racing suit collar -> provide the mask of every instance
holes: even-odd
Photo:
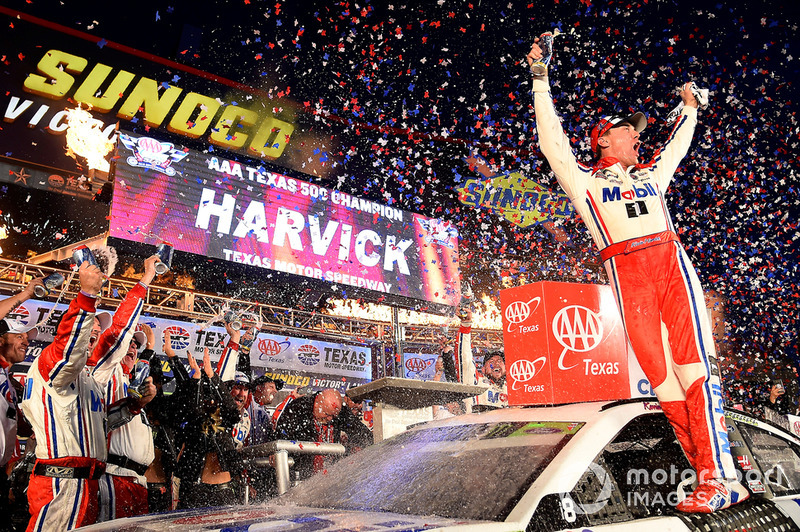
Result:
[[[593,172],[607,168],[619,163],[621,166],[621,162],[617,158],[608,156],[601,159],[595,164],[593,168]],[[651,163],[638,163],[625,169],[628,172],[635,169],[639,169],[648,167]]]
[[[599,160],[593,167],[593,171],[601,170],[612,166],[620,162],[617,158],[608,156],[609,157],[604,157]]]

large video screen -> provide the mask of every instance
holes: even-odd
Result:
[[[110,236],[148,244],[170,243],[178,250],[268,269],[446,305],[456,305],[460,297],[457,230],[448,222],[425,217],[265,169],[191,150],[152,138],[121,132],[110,223]]]

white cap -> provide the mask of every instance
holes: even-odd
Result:
[[[99,321],[101,328],[101,333],[107,329],[111,326],[113,319],[112,315],[108,312],[99,312],[94,315]]]
[[[0,321],[0,336],[9,333],[18,334],[23,333],[27,333],[28,339],[32,340],[36,338],[38,334],[38,329],[34,326],[28,326],[16,319],[6,318]]]

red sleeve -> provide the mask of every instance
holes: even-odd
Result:
[[[100,336],[87,363],[90,366],[97,366],[109,353],[113,352],[115,347],[119,347],[118,343],[128,329],[134,327],[139,315],[139,311],[141,307],[141,300],[147,295],[147,287],[138,282],[126,295],[113,315],[112,323]]]

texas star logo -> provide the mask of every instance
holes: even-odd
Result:
[[[23,324],[27,326],[31,317],[30,312],[24,305],[20,305],[7,315],[12,320],[16,320]]]
[[[318,349],[314,346],[309,344],[305,344],[298,347],[297,352],[297,357],[300,362],[307,366],[316,365],[319,361],[320,357],[320,353]]]
[[[429,244],[434,243],[453,249],[455,248],[458,235],[457,229],[449,222],[436,219],[425,219],[417,217],[417,221],[422,228],[425,242]]]
[[[188,348],[191,339],[189,332],[185,329],[179,326],[170,326],[165,329],[165,332],[170,332],[170,342],[173,350],[180,350]]]

